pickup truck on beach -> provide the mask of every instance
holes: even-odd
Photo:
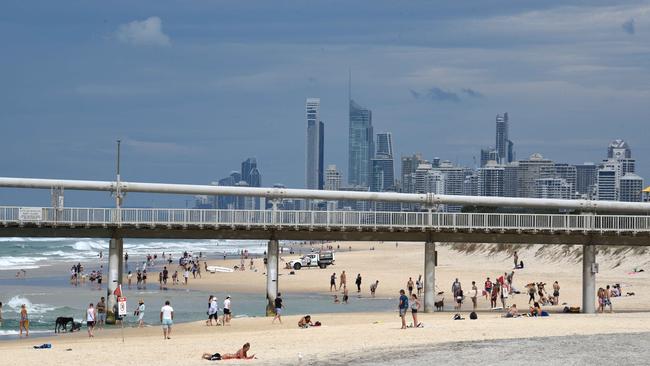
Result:
[[[303,267],[318,267],[322,269],[326,268],[329,265],[334,265],[334,256],[333,252],[327,251],[328,252],[315,253],[311,253],[303,256],[302,258],[293,260],[286,262],[286,268],[289,269],[299,270]]]

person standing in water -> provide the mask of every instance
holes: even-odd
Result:
[[[143,299],[141,298],[138,303],[139,303],[134,315],[138,316],[138,325],[140,328],[144,327],[144,319],[143,321],[145,310],[145,305]]]
[[[20,338],[22,338],[23,330],[25,330],[27,338],[29,335],[29,320],[27,311],[25,303],[21,305],[20,315],[19,330],[20,334]]]
[[[359,273],[356,278],[355,283],[357,287],[357,292],[360,293],[361,291],[362,278],[360,273]]]

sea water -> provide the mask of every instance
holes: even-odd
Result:
[[[105,282],[101,290],[96,290],[87,280],[85,285],[71,286],[69,279],[69,267],[79,262],[85,267],[85,273],[107,266],[108,241],[92,239],[78,239],[0,238],[0,300],[3,304],[3,322],[0,326],[0,339],[17,337],[21,305],[26,304],[30,319],[30,336],[53,334],[55,321],[58,316],[71,317],[84,324],[85,310],[90,302],[96,304],[101,296],[106,296]],[[160,309],[166,299],[174,306],[176,322],[189,322],[207,319],[208,296],[216,294],[221,309],[226,295],[231,295],[234,318],[261,316],[265,315],[266,300],[265,293],[226,293],[216,288],[212,292],[189,290],[180,285],[168,285],[168,290],[160,290],[156,279],[152,279],[147,289],[139,289],[122,286],[129,313],[125,322],[125,326],[135,326],[138,318],[133,315],[138,299],[143,298],[146,308],[144,319],[146,324],[158,326]],[[186,249],[196,254],[200,253],[209,258],[223,258],[224,253],[235,258],[243,249],[254,255],[262,255],[266,249],[266,242],[256,241],[204,240],[188,241],[151,240],[125,240],[125,252],[129,253],[129,264],[134,267],[143,260],[147,254],[158,254],[159,260],[153,271],[159,270],[162,264],[160,257],[163,251],[177,260]],[[286,315],[346,312],[386,311],[395,308],[395,299],[358,297],[353,291],[349,304],[334,304],[331,296],[319,294],[283,294]],[[16,278],[16,272],[26,270],[26,276]],[[286,249],[293,247],[295,243],[283,243]],[[100,250],[104,258],[99,259]]]

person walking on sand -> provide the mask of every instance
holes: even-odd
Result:
[[[357,292],[360,293],[361,291],[362,278],[360,273],[359,273],[356,278],[355,283],[357,287]]]
[[[370,289],[371,295],[374,299],[375,295],[379,282],[379,280],[376,280],[376,282],[370,285]]]
[[[423,286],[422,275],[419,275],[417,280],[416,281],[416,285],[417,293],[418,297],[420,297],[422,293],[423,289]]]
[[[22,304],[21,307],[20,313],[19,330],[20,336],[18,337],[22,338],[23,330],[25,331],[26,335],[26,337],[29,337],[29,319],[27,309],[25,304]]]
[[[184,285],[186,285],[188,284],[189,274],[189,269],[187,265],[186,265],[184,269],[184,275],[183,273],[184,279]]]
[[[134,315],[138,316],[137,321],[138,319],[138,325],[140,328],[144,327],[144,319],[143,321],[145,310],[145,305],[143,300],[141,297],[138,302],[138,306],[135,311]]]
[[[612,292],[610,286],[611,285],[607,285],[605,291],[604,296],[605,294],[605,306],[608,306],[609,308],[609,312],[612,313],[613,313],[613,307],[611,298],[612,296]]]
[[[409,292],[409,296],[413,294],[414,284],[414,283],[411,277],[409,277],[409,280],[407,282],[407,288]]]
[[[469,294],[472,302],[473,310],[476,310],[477,306],[477,302],[478,290],[475,281],[472,281],[472,286]]]
[[[336,274],[334,273],[333,272],[330,278],[330,292],[334,291],[332,290],[336,291],[337,287],[336,286]]]
[[[451,292],[454,297],[456,297],[459,290],[461,290],[461,284],[458,279],[457,277],[453,283],[452,282]]]
[[[341,290],[343,288],[347,288],[346,283],[346,274],[344,270],[343,270],[340,276],[339,290]]]
[[[509,291],[508,286],[504,284],[504,285],[501,286],[500,297],[502,305],[503,310],[506,311],[507,311],[507,304],[506,304],[509,293]]]
[[[484,284],[484,290],[485,298],[486,300],[490,298],[492,291],[492,289],[493,285],[489,277],[488,276]]]
[[[281,316],[283,307],[284,307],[282,298],[280,293],[278,293],[274,301],[275,315],[272,321],[272,324],[274,324],[276,319],[278,320],[281,325],[282,323]]]
[[[230,325],[231,316],[231,298],[228,294],[225,299],[223,305],[223,314],[224,312],[223,319],[223,325]]]
[[[170,339],[172,328],[174,315],[174,311],[170,304],[170,300],[166,300],[164,305],[161,309],[160,315],[160,319],[162,326],[164,339]]]
[[[218,301],[217,297],[211,295],[209,298],[208,307],[208,318],[206,321],[206,325],[210,326],[214,325],[212,323],[213,319],[216,320],[217,326],[218,324]]]
[[[421,325],[418,321],[417,314],[421,306],[421,304],[416,294],[411,294],[411,302],[410,304],[413,321],[413,327],[420,327]]]
[[[106,315],[106,306],[105,297],[101,297],[99,302],[98,302],[96,306],[97,320],[96,325],[98,329],[103,329],[104,323],[105,325]]]
[[[515,269],[518,268],[519,258],[517,251],[514,251],[513,257],[514,267]]]
[[[402,288],[399,293],[400,293],[398,309],[399,311],[399,315],[401,319],[402,325],[401,329],[406,329],[406,325],[405,318],[406,312],[409,307],[409,302],[408,298],[405,294],[405,292]]]
[[[93,305],[93,303],[90,303],[87,309],[86,316],[86,320],[87,330],[89,338],[94,337],[93,330],[95,326],[96,322],[97,315],[96,310]]]

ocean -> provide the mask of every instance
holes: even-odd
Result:
[[[87,280],[84,286],[71,286],[69,279],[69,268],[80,261],[87,273],[103,266],[107,269],[108,240],[64,238],[0,238],[0,300],[3,304],[3,322],[0,326],[0,340],[17,337],[20,306],[26,304],[30,317],[30,336],[49,335],[53,333],[55,319],[60,316],[72,317],[77,321],[82,321],[89,302],[97,303],[100,297],[106,295],[105,283],[101,291],[94,289]],[[206,319],[207,302],[210,295],[217,295],[220,306],[227,295],[231,295],[234,317],[265,316],[266,293],[225,293],[216,289],[210,293],[203,291],[189,290],[180,286],[168,286],[169,290],[160,290],[156,279],[151,278],[147,289],[123,288],[130,314],[126,319],[126,326],[136,326],[136,317],[132,315],[139,298],[143,299],[147,308],[144,319],[146,323],[158,325],[159,311],[165,300],[170,300],[175,310],[175,321],[184,322]],[[125,239],[125,252],[129,254],[129,266],[133,268],[144,260],[147,254],[158,254],[159,260],[153,271],[159,270],[162,264],[160,257],[163,251],[177,260],[187,250],[208,258],[223,258],[224,254],[232,258],[238,258],[240,251],[246,250],[253,255],[263,255],[266,249],[266,242],[259,241],[209,240],[188,240],[184,241],[164,240]],[[352,296],[348,305],[333,304],[331,296],[319,294],[285,294],[283,296],[286,306],[285,313],[289,315],[299,314],[374,311],[386,311],[394,308],[395,298],[359,298]],[[285,249],[295,247],[297,253],[310,250],[290,242],[282,242]],[[25,269],[25,278],[15,275]],[[99,258],[100,251],[104,256]]]

